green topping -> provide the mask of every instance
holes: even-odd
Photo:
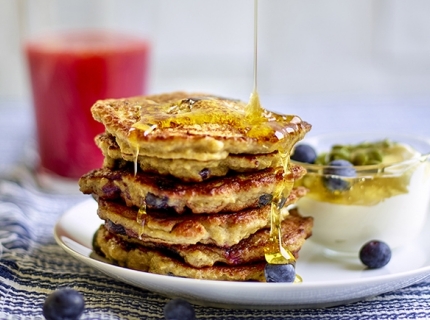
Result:
[[[346,160],[356,166],[370,165],[374,165],[381,164],[383,161],[385,152],[394,144],[389,140],[385,139],[385,140],[369,143],[371,142],[364,142],[354,145],[334,145],[328,153],[321,153],[317,158],[315,162],[316,164],[325,165],[332,161],[341,159]]]
[[[408,189],[411,177],[417,168],[424,164],[427,166],[429,163],[419,161],[419,153],[410,146],[400,143],[390,141],[386,139],[374,142],[365,142],[353,145],[334,145],[329,151],[318,154],[314,163],[321,166],[306,165],[307,173],[303,178],[295,182],[295,186],[305,186],[309,191],[305,197],[320,201],[348,205],[374,205],[385,199],[398,195],[408,193]],[[336,159],[341,159],[346,160],[355,166],[357,177],[352,177],[342,176],[341,179],[347,182],[349,186],[348,190],[337,191],[329,190],[324,182],[325,174],[323,166]],[[417,158],[417,162],[409,162],[403,166],[399,165],[404,161],[411,160]],[[358,167],[366,165],[379,165],[376,167]]]

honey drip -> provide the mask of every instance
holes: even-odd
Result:
[[[148,125],[145,128],[142,124],[139,128],[133,126],[130,130],[128,136],[128,140],[131,146],[134,153],[133,155],[134,161],[134,173],[136,176],[138,169],[138,161],[139,153],[140,149],[138,141],[138,131],[143,129],[143,135],[145,136],[149,135],[152,131],[156,129],[156,125]],[[144,199],[143,202],[139,209],[137,214],[136,221],[139,225],[139,238],[143,234],[145,221],[144,217],[146,214],[146,203]]]
[[[282,211],[285,201],[293,186],[293,180],[288,178],[289,170],[288,166],[289,162],[289,156],[290,146],[284,143],[279,148],[284,179],[282,184],[275,190],[271,204],[271,210],[270,217],[271,223],[269,244],[265,249],[265,258],[268,264],[295,264],[296,259],[290,251],[283,247],[281,226],[282,220]],[[246,118],[251,119],[265,118],[268,119],[276,119],[278,115],[266,111],[261,105],[257,88],[257,57],[258,47],[257,43],[258,37],[258,0],[254,0],[254,88],[246,109]],[[284,133],[278,132],[278,139],[284,139]],[[300,276],[296,275],[295,282],[301,282],[302,280]]]
[[[146,217],[145,217],[147,213],[146,210],[146,202],[144,201],[142,205],[139,208],[136,218],[136,222],[138,223],[139,227],[139,238],[141,237],[144,232]]]

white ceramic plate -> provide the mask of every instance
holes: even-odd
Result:
[[[104,262],[92,253],[91,241],[94,233],[101,223],[96,213],[97,205],[95,201],[89,200],[79,204],[68,211],[60,218],[55,227],[54,233],[56,241],[63,249],[74,257],[114,278],[126,283],[170,297],[182,297],[196,304],[218,307],[232,308],[281,309],[324,307],[345,304],[408,286],[417,282],[430,275],[430,233],[423,233],[414,243],[393,252],[393,257],[389,264],[383,268],[375,270],[366,270],[357,258],[337,258],[324,256],[321,247],[308,240],[302,249],[295,269],[303,277],[303,283],[296,284],[286,283],[235,282],[198,280],[152,274],[123,268]]]

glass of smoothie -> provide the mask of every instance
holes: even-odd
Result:
[[[316,158],[310,163],[298,162],[307,169],[307,174],[297,184],[307,187],[310,192],[296,204],[301,214],[314,217],[314,227],[311,239],[322,246],[326,253],[346,255],[357,255],[361,247],[368,241],[377,240],[385,242],[393,249],[409,244],[420,235],[428,215],[428,207],[430,199],[430,166],[429,161],[430,139],[394,133],[337,133],[311,137],[302,142],[315,151]]]
[[[95,136],[104,130],[102,126],[92,119],[90,108],[98,99],[126,97],[145,93],[146,87],[146,70],[148,66],[149,44],[144,40],[133,36],[103,31],[65,31],[38,37],[28,41],[25,47],[32,89],[40,160],[39,171],[61,177],[76,180],[82,175],[90,170],[101,166],[103,158],[101,153],[94,143]]]

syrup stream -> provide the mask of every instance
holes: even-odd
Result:
[[[295,258],[290,251],[283,247],[282,240],[282,233],[281,229],[282,217],[281,211],[286,197],[289,197],[286,193],[290,191],[292,187],[292,183],[288,183],[287,176],[289,172],[288,167],[289,157],[287,148],[284,148],[278,151],[281,154],[283,174],[284,178],[283,183],[275,190],[271,204],[271,209],[270,218],[271,222],[270,235],[270,243],[265,249],[265,258],[267,263],[274,264],[295,264]],[[258,75],[257,73],[258,65],[258,0],[254,0],[254,62],[253,66],[254,72],[254,87],[247,108],[247,116],[253,116],[264,113],[264,110],[261,106],[258,93]],[[300,276],[296,275],[295,282],[300,282],[301,280]]]
[[[258,77],[257,73],[258,69],[257,67],[258,55],[258,0],[254,0],[254,56],[253,69],[254,75],[253,73],[254,78],[254,82],[253,93],[257,93],[257,87]]]

